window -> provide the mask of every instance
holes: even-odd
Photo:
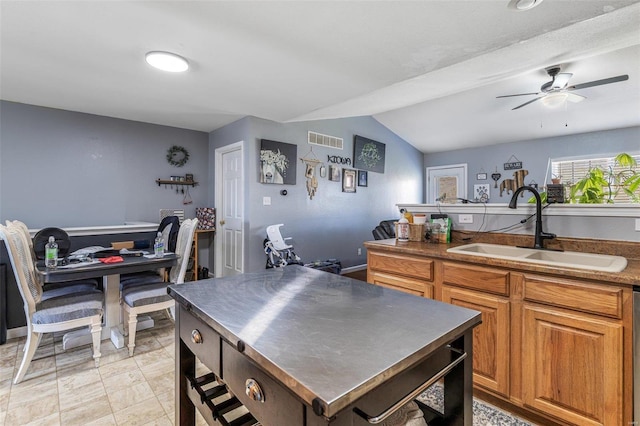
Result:
[[[569,187],[587,176],[590,170],[597,167],[605,171],[611,170],[614,175],[627,168],[616,164],[614,155],[609,157],[591,158],[582,158],[566,160],[551,160],[551,168],[552,178],[560,178],[562,183],[567,187]],[[613,198],[614,203],[632,203],[631,197],[623,191],[619,191]],[[640,165],[640,154],[633,154],[632,156]],[[613,187],[611,191],[615,192],[617,188]]]

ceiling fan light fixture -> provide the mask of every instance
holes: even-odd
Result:
[[[530,10],[539,5],[544,0],[511,0],[508,5],[509,8],[514,9],[520,11],[525,11]]]
[[[145,59],[148,64],[158,69],[169,72],[183,72],[189,70],[189,65],[187,60],[178,55],[169,52],[159,51],[150,51],[145,55]]]
[[[545,95],[541,100],[544,106],[551,108],[555,108],[560,106],[565,103],[568,97],[568,93],[560,92],[552,93]]]

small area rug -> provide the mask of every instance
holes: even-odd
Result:
[[[535,424],[528,422],[476,398],[473,399],[473,426],[535,426]],[[436,383],[417,398],[421,402],[441,413],[442,413],[444,400],[443,387],[440,383]]]

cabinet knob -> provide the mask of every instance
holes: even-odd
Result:
[[[196,344],[200,344],[204,341],[203,340],[201,333],[196,329],[194,329],[191,333],[191,341]]]
[[[246,395],[250,397],[253,400],[262,403],[266,400],[263,392],[258,382],[254,379],[250,378],[245,381],[245,389]]]

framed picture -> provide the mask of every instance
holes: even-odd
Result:
[[[296,185],[296,167],[297,145],[263,139],[262,138],[260,150],[260,183],[275,184],[283,184]]]
[[[361,170],[370,171],[380,173],[384,173],[385,159],[385,144],[357,135],[354,135],[354,167]]]
[[[356,170],[350,169],[342,169],[342,192],[356,193]]]
[[[340,181],[341,171],[340,167],[334,165],[330,165],[329,168],[329,180],[338,182]]]
[[[477,173],[476,178],[478,180],[486,180],[487,178],[487,174],[485,173]]]
[[[365,187],[369,186],[368,185],[368,172],[366,171],[358,170],[358,186]]]
[[[426,170],[427,203],[431,204],[440,203],[456,203],[461,198],[467,198],[467,163],[463,164],[458,164],[443,166],[427,167]]]

